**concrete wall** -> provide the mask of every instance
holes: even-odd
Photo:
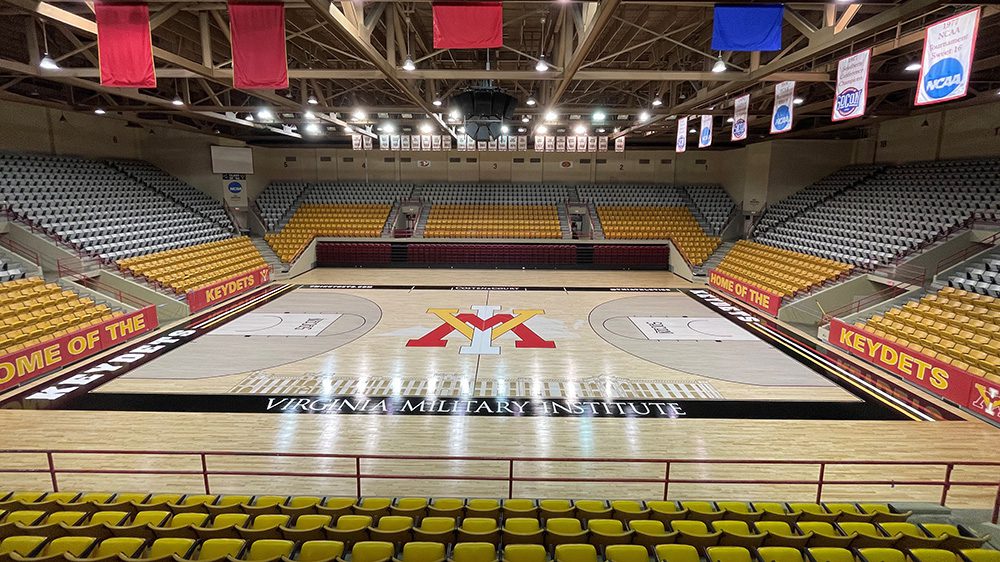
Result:
[[[885,121],[877,125],[874,145],[872,149],[874,161],[889,163],[922,160],[960,158],[983,156],[1000,156],[1000,101],[986,104],[954,109],[944,108],[940,111]]]

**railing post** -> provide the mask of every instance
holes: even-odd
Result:
[[[514,459],[509,459],[508,474],[508,499],[513,499],[513,487],[514,463]]]
[[[997,524],[1000,520],[1000,484],[998,484],[997,492],[994,505],[991,522]]]
[[[361,468],[361,460],[360,456],[355,456],[355,462],[356,494],[359,499],[362,497],[362,491]]]
[[[671,464],[668,460],[665,464],[664,480],[663,487],[663,501],[667,501],[668,494],[669,490],[669,483]]]
[[[825,475],[826,463],[820,463],[819,473],[818,478],[817,485],[816,504],[821,502],[823,488],[825,479]]]
[[[54,463],[53,453],[51,451],[46,453],[48,466],[52,488],[53,488],[53,492],[59,492],[59,488],[58,484],[57,475],[55,468]]]
[[[202,470],[203,476],[204,488],[205,494],[211,494],[208,469],[207,468],[207,462],[206,453],[201,453],[200,456]]]
[[[954,464],[949,463],[946,467],[946,472],[942,488],[942,492],[940,502],[940,506],[945,506],[947,501],[948,494],[950,490],[951,484],[951,478],[954,467]]]

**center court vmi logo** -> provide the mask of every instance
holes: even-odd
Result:
[[[461,347],[458,353],[472,355],[500,355],[501,347],[494,344],[495,340],[508,332],[515,334],[518,338],[514,346],[519,349],[532,348],[556,348],[555,343],[542,338],[525,324],[529,319],[545,313],[541,309],[523,310],[513,310],[509,313],[498,313],[502,307],[495,305],[477,305],[470,308],[476,313],[459,313],[459,309],[431,308],[426,311],[442,319],[442,324],[421,337],[407,341],[406,347],[445,347],[447,343],[446,337],[456,331],[468,338],[469,344]]]

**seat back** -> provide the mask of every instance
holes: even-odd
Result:
[[[237,557],[245,546],[246,541],[241,539],[218,538],[205,540],[201,545],[201,548],[196,557],[197,560],[216,560],[230,556]]]
[[[596,549],[593,545],[585,544],[562,544],[556,546],[554,560],[557,562],[597,562],[597,553]]]
[[[590,531],[605,534],[614,534],[621,533],[625,531],[623,522],[616,519],[590,519],[587,524]]]
[[[700,556],[697,549],[693,545],[679,544],[666,544],[655,546],[655,553],[658,562],[700,562]]]
[[[337,519],[336,526],[337,530],[346,530],[346,531],[363,529],[369,526],[372,520],[371,516],[361,515],[343,515]]]
[[[455,518],[449,517],[427,517],[422,519],[419,528],[423,531],[434,533],[439,532],[445,532],[454,529],[456,524]]]
[[[416,541],[407,543],[403,547],[401,562],[438,562],[445,559],[445,547],[443,543]]]
[[[823,547],[818,547],[806,549],[813,562],[855,562],[853,554],[848,550],[843,548]]]
[[[183,557],[190,551],[195,544],[196,540],[189,538],[161,538],[154,541],[150,547],[146,558],[160,558],[172,555]]]
[[[906,562],[906,555],[901,551],[893,548],[863,548],[858,551],[863,558],[869,562]]]
[[[802,553],[798,548],[784,547],[762,547],[757,549],[758,556],[762,562],[804,562]]]
[[[51,556],[60,554],[81,557],[89,549],[94,545],[97,539],[89,537],[60,537],[54,539],[45,546],[42,551],[42,556]]]
[[[290,518],[288,515],[268,514],[263,515],[259,515],[254,518],[251,524],[251,529],[268,529],[280,526],[287,525]]]
[[[33,536],[12,536],[4,539],[0,544],[0,554],[5,555],[15,553],[25,557],[29,555],[45,541],[47,537]]]
[[[270,560],[286,556],[290,556],[295,545],[293,541],[284,540],[265,539],[252,542],[245,560],[251,561],[266,560]]]
[[[706,548],[709,562],[751,562],[752,558],[748,549],[742,547],[726,546],[715,546]]]
[[[382,562],[390,560],[394,554],[394,547],[392,543],[380,541],[362,541],[355,544],[352,549],[351,554],[352,562]]]
[[[636,545],[608,545],[605,550],[605,558],[606,562],[648,562],[649,558],[647,550],[644,546]]]
[[[512,544],[505,547],[503,556],[504,562],[547,562],[548,555],[544,546],[536,544]]]
[[[378,520],[377,529],[385,531],[400,531],[408,529],[413,526],[413,518],[408,516],[383,516]]]
[[[708,534],[709,531],[705,522],[694,520],[678,520],[670,522],[673,530],[691,534]]]
[[[302,544],[296,559],[299,562],[322,562],[334,559],[343,555],[344,551],[344,543],[339,541],[317,540],[312,541],[307,541]]]
[[[332,521],[332,517],[330,515],[308,514],[303,514],[296,518],[293,528],[302,530],[315,529],[330,525]]]
[[[506,519],[504,523],[504,530],[514,533],[524,534],[537,532],[541,529],[539,521],[533,518],[521,518],[516,517]]]
[[[546,521],[546,529],[548,532],[562,534],[575,534],[581,532],[583,529],[579,520],[574,518],[551,518]]]
[[[496,520],[489,518],[468,517],[463,520],[461,526],[462,530],[474,533],[488,533],[497,530],[497,524]]]
[[[138,553],[145,543],[145,539],[140,538],[122,537],[117,537],[113,538],[108,538],[100,542],[97,547],[90,557],[95,558],[117,555],[122,555],[131,557]]]

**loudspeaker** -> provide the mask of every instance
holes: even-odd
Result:
[[[515,98],[498,89],[487,89],[482,88],[469,90],[451,98],[449,105],[463,114],[465,121],[466,134],[476,141],[487,141],[501,136],[501,127],[503,123],[512,121],[517,103]]]

